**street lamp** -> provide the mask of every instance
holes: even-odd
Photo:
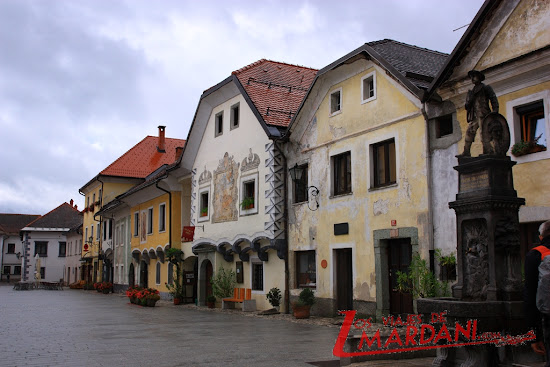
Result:
[[[317,210],[319,207],[319,203],[317,197],[319,193],[319,189],[315,186],[307,186],[306,190],[308,194],[308,208],[313,211]],[[289,173],[293,182],[296,184],[300,184],[301,182],[304,171],[303,167],[297,165],[297,162],[293,167],[289,169]],[[313,209],[310,205],[309,198],[311,197],[314,199],[315,206]],[[307,185],[307,183],[304,184]]]

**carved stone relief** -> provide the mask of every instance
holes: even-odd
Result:
[[[243,160],[241,170],[243,172],[248,171],[253,169],[257,169],[260,163],[260,159],[258,155],[252,152],[252,149],[248,150],[250,151],[249,155]]]
[[[505,266],[499,267],[500,273],[498,279],[502,281],[501,286],[504,291],[509,293],[514,292],[520,292],[522,288],[521,273],[521,258],[519,253],[520,245],[520,234],[517,220],[512,217],[503,217],[498,220],[495,229],[495,249],[497,254],[497,258],[502,259]]]
[[[212,173],[206,169],[206,165],[204,169],[204,170],[199,177],[199,185],[200,185],[211,182],[212,178]]]
[[[212,222],[215,223],[231,221],[236,221],[238,217],[237,201],[238,195],[238,174],[239,164],[234,161],[233,156],[231,156],[226,152],[223,157],[219,162],[218,168],[214,172],[213,176],[214,180],[213,213]]]
[[[464,299],[479,301],[487,300],[487,288],[489,284],[488,244],[487,225],[485,219],[476,219],[462,222],[463,259],[464,275]]]

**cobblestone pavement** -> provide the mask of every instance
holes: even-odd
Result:
[[[116,294],[103,295],[94,291],[73,290],[55,291],[38,290],[26,291],[14,291],[9,285],[1,285],[0,293],[0,366],[312,366],[305,362],[335,361],[332,351],[339,329],[332,319],[314,318],[306,322],[295,320],[289,315],[260,316],[234,311],[219,310],[213,311],[193,306],[175,306],[168,302],[160,301],[155,308],[140,307],[129,303],[127,298]]]

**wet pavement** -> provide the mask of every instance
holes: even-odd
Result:
[[[250,317],[239,313],[213,312],[192,307],[174,306],[168,302],[159,302],[157,307],[149,308],[129,304],[128,298],[115,294],[104,295],[94,291],[73,290],[53,291],[41,290],[15,291],[4,283],[0,288],[0,366],[312,366],[337,366],[336,358],[331,355],[339,328],[264,317]]]

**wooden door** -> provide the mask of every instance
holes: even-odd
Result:
[[[208,260],[205,269],[205,293],[206,297],[212,295],[212,288],[211,279],[213,275],[213,270],[212,263]]]
[[[397,271],[406,272],[408,271],[412,255],[412,250],[409,237],[404,239],[395,239],[389,241],[388,252],[388,265],[390,285],[390,313],[396,315],[413,313],[412,295],[411,293],[399,292],[397,289]]]
[[[339,249],[335,250],[336,266],[336,305],[338,310],[353,310],[353,284],[352,251],[351,249]]]

